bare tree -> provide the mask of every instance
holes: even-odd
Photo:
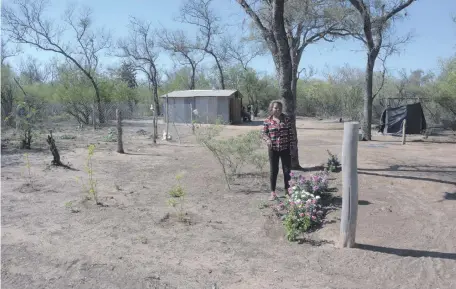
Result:
[[[161,45],[165,50],[170,51],[172,56],[174,56],[179,64],[185,66],[190,65],[192,74],[189,85],[189,90],[194,90],[196,85],[195,82],[196,72],[197,66],[204,60],[204,55],[199,50],[195,48],[197,44],[191,43],[184,31],[180,30],[170,32],[164,29],[163,29],[159,35],[161,41]]]
[[[14,0],[16,9],[8,5],[2,6],[2,30],[9,34],[13,42],[21,44],[27,44],[41,50],[57,53],[63,56],[77,66],[91,82],[95,91],[95,100],[98,106],[99,122],[104,124],[104,116],[101,105],[101,97],[96,78],[96,71],[99,60],[99,53],[110,46],[110,35],[102,31],[92,31],[92,21],[90,9],[81,9],[77,16],[75,6],[70,6],[66,11],[64,18],[64,25],[58,25],[51,19],[46,19],[44,15],[49,4],[47,0]],[[67,42],[63,40],[63,34],[69,27],[75,35],[76,42]]]
[[[181,15],[180,20],[181,22],[191,24],[197,26],[199,29],[199,34],[195,48],[200,50],[212,56],[215,62],[219,75],[220,84],[222,89],[225,89],[225,85],[223,65],[227,60],[227,52],[226,47],[219,45],[219,38],[222,33],[222,31],[219,26],[220,19],[211,8],[212,0],[187,0],[180,10]]]
[[[245,39],[235,40],[236,38],[232,36],[225,36],[223,39],[223,44],[226,48],[227,53],[228,57],[238,62],[246,72],[248,70],[248,66],[251,61],[255,58],[264,54],[264,49],[260,46]]]
[[[236,0],[250,17],[266,45],[270,51],[275,64],[280,90],[279,96],[287,106],[287,113],[291,118],[296,133],[295,113],[296,105],[296,94],[299,64],[303,53],[307,46],[320,40],[334,41],[334,37],[345,36],[349,34],[344,27],[338,2],[326,0],[285,0],[258,1]],[[292,153],[292,168],[300,168],[297,146]]]
[[[24,81],[26,84],[39,83],[44,83],[50,76],[50,66],[46,66],[39,62],[38,59],[30,55],[26,59],[21,62],[19,69],[21,77],[25,77]]]
[[[394,21],[401,17],[400,13],[417,0],[368,1],[358,0],[349,0],[350,4],[354,7],[359,17],[353,19],[353,23],[360,21],[359,32],[356,32],[356,23],[354,26],[353,37],[361,41],[365,46],[367,50],[366,81],[366,92],[364,100],[362,130],[364,140],[371,140],[372,112],[372,108],[374,96],[373,87],[373,79],[375,63],[383,47],[389,49],[390,54],[399,43],[405,43],[409,40],[410,35],[396,41],[388,39],[388,34],[389,33]]]
[[[16,56],[21,52],[21,50],[19,46],[17,46],[13,49],[9,49],[7,46],[10,41],[6,37],[2,36],[1,41],[1,64],[3,65],[5,64],[5,60],[8,58]]]
[[[131,17],[129,27],[130,31],[130,35],[128,38],[119,40],[117,45],[120,51],[119,57],[126,58],[133,65],[136,70],[144,73],[147,77],[149,88],[152,92],[152,96],[154,104],[153,113],[154,111],[153,130],[153,140],[155,144],[158,137],[157,126],[157,116],[160,115],[160,109],[158,92],[159,82],[159,72],[156,64],[159,56],[159,50],[156,44],[157,32],[151,28],[151,23]]]
[[[149,88],[152,92],[152,95],[155,108],[155,112],[159,115],[160,111],[158,91],[159,83],[159,72],[156,64],[159,56],[159,49],[156,43],[156,39],[157,35],[155,30],[152,29],[150,22],[143,21],[131,16],[129,25],[130,35],[128,38],[119,40],[117,45],[120,51],[119,57],[125,58],[134,66],[136,70],[144,73],[148,80]]]

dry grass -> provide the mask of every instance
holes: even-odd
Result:
[[[338,239],[339,211],[332,212],[323,228],[307,236],[303,244],[286,242],[281,223],[263,206],[268,197],[266,178],[262,188],[249,178],[240,178],[232,191],[227,190],[220,168],[209,153],[197,145],[188,126],[178,126],[182,144],[162,142],[154,147],[150,138],[151,124],[143,122],[126,122],[124,129],[124,155],[115,153],[116,143],[103,141],[109,129],[74,131],[64,126],[53,132],[64,161],[79,171],[47,166],[52,158],[43,141],[42,148],[29,151],[33,186],[27,185],[28,179],[20,174],[25,168],[23,153],[13,148],[13,143],[5,141],[9,132],[3,132],[2,158],[2,288],[212,288],[214,283],[221,288],[456,288],[456,230],[454,224],[456,216],[456,144],[450,136],[430,137],[424,141],[417,137],[409,139],[408,145],[402,146],[399,138],[375,136],[375,141],[359,143],[359,172],[360,202],[357,233],[357,242],[363,245],[356,249],[339,249],[333,245]],[[298,124],[301,165],[308,167],[326,162],[327,150],[340,155],[343,130],[342,124],[303,119]],[[96,144],[93,165],[101,206],[81,200],[84,194],[75,177],[87,178],[83,170],[89,142]],[[182,183],[186,191],[186,222],[179,222],[167,205],[168,191],[175,183],[174,177],[179,173],[183,175]],[[233,135],[249,129],[259,129],[254,126],[234,126],[226,128],[224,133]],[[340,190],[340,174],[333,174],[332,185]],[[147,131],[145,135],[137,133],[140,129]],[[173,126],[170,133],[176,138]]]

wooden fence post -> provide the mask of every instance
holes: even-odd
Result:
[[[359,124],[358,122],[344,122],[344,132],[342,158],[342,181],[343,187],[342,204],[340,233],[340,247],[346,247],[351,248],[355,246],[356,227],[357,223],[358,201],[358,182],[357,159]]]
[[[406,142],[406,119],[404,119],[402,125],[402,144],[403,146]]]
[[[124,153],[122,137],[122,124],[121,113],[120,109],[116,109],[117,128],[117,153],[121,153],[122,154]]]
[[[169,109],[168,98],[168,94],[166,94],[166,104],[165,102],[166,108],[166,112],[165,110],[166,116],[166,131],[165,140],[168,140],[169,136]]]
[[[93,130],[96,130],[96,108],[95,104],[92,104],[92,118],[93,126]]]

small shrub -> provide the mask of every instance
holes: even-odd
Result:
[[[117,142],[117,133],[116,129],[112,128],[110,128],[107,135],[104,137],[104,141],[107,142]]]
[[[70,210],[72,213],[76,213],[80,212],[80,209],[76,207],[73,206],[73,202],[71,201],[67,201],[69,202],[65,202],[65,204],[64,204],[66,208]]]
[[[34,134],[35,125],[37,118],[37,110],[31,105],[26,102],[23,102],[18,105],[17,127],[19,131],[20,135],[20,149],[31,149],[31,146]]]
[[[97,187],[96,189],[97,182],[94,176],[92,161],[92,158],[94,154],[95,149],[95,145],[91,143],[88,147],[88,153],[86,162],[85,167],[85,172],[86,170],[88,181],[87,179],[87,184],[81,181],[84,191],[87,192],[87,199],[91,199],[94,200],[95,204],[99,205]],[[77,177],[77,181],[81,179]]]
[[[168,200],[168,205],[174,208],[178,217],[179,221],[185,221],[185,216],[186,214],[184,210],[185,199],[186,193],[180,182],[180,181],[182,177],[181,175],[177,175],[176,177],[177,183],[168,193],[170,197]]]
[[[335,172],[340,170],[341,164],[338,159],[337,155],[332,154],[328,149],[327,152],[329,156],[328,161],[327,159],[326,169],[331,172]]]
[[[269,161],[269,158],[266,152],[254,152],[250,157],[251,162],[253,163],[260,173],[263,173]]]
[[[218,161],[222,168],[228,188],[230,189],[230,183],[242,172],[242,168],[247,164],[253,165],[261,172],[263,172],[268,160],[267,152],[257,150],[261,147],[260,131],[252,131],[235,137],[231,137],[227,139],[220,139],[219,137],[222,130],[223,129],[220,122],[205,128],[199,128],[196,134],[198,142],[209,150]]]
[[[29,154],[27,153],[26,153],[23,155],[25,160],[25,167],[26,181],[28,185],[32,185],[32,179],[31,166],[29,158]]]

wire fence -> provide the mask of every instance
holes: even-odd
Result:
[[[152,103],[122,101],[124,102],[112,102],[90,103],[85,102],[61,103],[53,103],[47,102],[35,103],[31,103],[35,111],[33,118],[33,124],[38,127],[49,129],[60,123],[65,123],[69,125],[81,127],[91,127],[89,126],[102,127],[108,125],[112,125],[116,119],[116,111],[118,108],[121,112],[123,120],[152,122],[154,113]],[[191,127],[193,122],[204,123],[215,123],[217,119],[221,119],[225,121],[229,121],[230,116],[222,115],[217,114],[217,105],[213,105],[208,103],[195,107],[190,103],[184,103],[180,104],[168,103],[168,117],[172,127],[178,127],[182,126]],[[22,103],[13,102],[10,106],[2,104],[2,129],[17,128],[17,124],[28,117],[29,113]],[[451,117],[439,106],[432,102],[421,100],[426,120],[430,124],[438,124]],[[359,103],[347,112],[342,108],[334,108],[330,109],[321,104],[316,107],[321,110],[329,111],[325,113],[325,117],[349,117],[359,121],[362,117],[362,107]],[[165,124],[166,104],[162,103],[159,107],[160,110],[157,116],[159,123]],[[382,106],[376,106],[374,110],[374,119],[378,120],[384,107]],[[298,104],[297,111],[303,110],[302,104]],[[163,132],[159,131],[159,136]]]
[[[123,119],[130,120],[152,119],[153,115],[150,104],[145,103],[123,102],[112,102],[90,103],[79,102],[81,103],[40,103],[36,104],[24,103],[14,103],[11,107],[10,111],[5,111],[2,107],[2,127],[15,127],[17,123],[26,118],[33,119],[33,124],[39,126],[47,126],[63,122],[80,126],[102,126],[110,123],[116,120],[116,110],[119,109],[121,111]],[[30,117],[33,111],[33,118]]]

